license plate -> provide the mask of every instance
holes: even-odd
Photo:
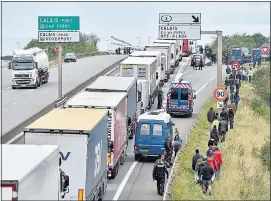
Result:
[[[148,149],[140,149],[140,152],[148,152]]]
[[[27,86],[23,84],[23,85],[20,86],[25,87]]]

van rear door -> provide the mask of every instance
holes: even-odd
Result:
[[[137,132],[136,139],[135,145],[136,143],[140,148],[139,152],[149,152],[151,145],[152,141],[151,130],[151,124],[148,122],[144,121],[140,121],[138,124],[138,126],[139,132]]]
[[[168,106],[173,107],[178,107],[180,105],[179,92],[179,88],[171,88],[170,95],[170,105]]]
[[[183,107],[188,107],[189,103],[188,98],[190,92],[189,92],[188,88],[181,88],[180,91],[180,106]]]

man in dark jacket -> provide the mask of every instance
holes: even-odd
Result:
[[[219,126],[218,131],[219,131],[221,138],[221,142],[224,142],[225,140],[226,133],[228,130],[228,122],[226,120],[222,119],[221,121],[220,119]]]
[[[182,139],[178,136],[180,135],[178,133],[174,138],[173,146],[174,150],[174,156],[175,154],[174,158],[176,158],[176,156],[181,147],[182,143]]]
[[[241,86],[241,81],[238,77],[235,82],[236,89],[236,93],[240,94],[239,93],[239,90]]]
[[[165,177],[166,175],[168,180],[169,173],[168,175],[168,173],[166,165],[164,161],[164,155],[162,155],[160,160],[157,160],[155,163],[153,170],[152,177],[153,175],[153,180],[156,180],[157,182],[157,191],[159,195],[163,196],[164,191]]]
[[[218,143],[219,141],[219,133],[215,124],[214,126],[210,133],[210,139],[214,139],[214,141]]]
[[[211,180],[214,174],[214,170],[212,169],[208,163],[204,163],[206,164],[202,167],[201,172],[201,177],[203,182],[204,190],[203,188],[203,193],[207,193],[207,191],[209,191],[209,195],[211,195],[211,185],[212,181]]]
[[[225,87],[226,85],[225,89],[227,90],[229,86],[230,82],[229,84],[229,80],[226,76],[225,83]]]
[[[236,75],[236,79],[238,79],[242,80],[242,76],[240,71],[238,71],[238,73]]]
[[[236,92],[234,95],[233,99],[235,104],[235,108],[237,111],[238,107],[238,104],[240,100],[240,97],[238,93]]]
[[[226,108],[222,108],[222,110],[220,114],[220,118],[223,119],[228,120],[228,114],[226,110],[224,109]]]
[[[229,114],[228,115],[229,117],[230,129],[233,129],[234,119],[234,112],[232,108],[229,109]]]
[[[195,175],[195,181],[197,181],[197,176],[198,174],[196,170],[196,166],[198,159],[200,159],[204,157],[200,154],[199,149],[196,149],[195,152],[195,154],[192,159],[192,170],[194,171]]]
[[[215,113],[212,107],[211,107],[208,113],[207,114],[207,119],[210,124],[210,128],[211,126],[210,130],[212,128],[212,124],[215,118]]]
[[[166,152],[166,156],[165,160],[172,166],[173,165],[171,161],[171,159],[173,152],[173,148],[172,143],[170,139],[170,138],[169,136],[166,140],[165,144],[164,145],[165,150]]]

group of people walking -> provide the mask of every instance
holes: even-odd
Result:
[[[228,76],[225,81],[225,88],[227,92],[227,98],[224,102],[224,106],[220,114],[215,112],[212,107],[210,109],[207,114],[207,119],[210,125],[210,138],[209,138],[207,151],[205,158],[197,148],[195,151],[195,153],[192,159],[192,169],[195,174],[195,180],[202,188],[204,194],[209,193],[210,196],[212,193],[211,188],[211,184],[214,182],[215,178],[219,179],[221,167],[223,163],[223,155],[221,151],[218,147],[219,143],[224,143],[226,139],[226,135],[229,129],[233,129],[234,125],[234,116],[237,111],[238,105],[240,98],[239,94],[241,85],[241,79],[240,74],[233,70]],[[230,101],[230,104],[227,103]]]

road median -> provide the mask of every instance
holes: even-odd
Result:
[[[234,129],[230,129],[227,134],[225,143],[220,143],[219,147],[223,153],[224,163],[221,170],[221,176],[220,180],[215,180],[212,186],[213,195],[209,196],[204,195],[199,185],[195,184],[194,179],[194,174],[192,170],[192,157],[196,148],[200,150],[203,155],[206,155],[207,148],[207,143],[209,139],[209,123],[207,122],[206,115],[210,107],[216,108],[216,102],[211,98],[205,103],[195,125],[192,129],[187,144],[182,153],[178,156],[174,170],[173,177],[168,189],[168,194],[165,200],[254,200],[268,200],[270,195],[270,173],[266,165],[263,165],[262,159],[262,150],[265,143],[266,139],[270,138],[270,125],[265,118],[255,112],[252,107],[253,95],[253,89],[251,85],[244,83],[240,91],[241,100],[239,104],[239,108],[236,114],[235,119]]]

